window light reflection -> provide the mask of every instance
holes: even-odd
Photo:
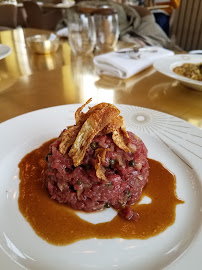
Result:
[[[200,119],[190,119],[192,118],[188,119],[188,122],[202,129],[202,120]]]
[[[26,258],[24,255],[13,243],[7,236],[5,233],[3,233],[6,241],[7,246],[14,254],[23,259],[27,259]]]
[[[16,199],[17,197],[17,191],[14,192],[12,197],[14,198],[12,199]]]
[[[87,250],[82,253],[88,254],[95,253],[97,252],[94,250]]]
[[[89,74],[84,74],[83,79],[83,91],[82,95],[83,97],[83,101],[85,101],[89,99],[91,97],[93,98],[93,102],[95,103],[106,102],[110,103],[114,103],[114,90],[106,89],[108,90],[101,88],[97,88],[95,85],[95,77]]]
[[[31,70],[29,63],[28,55],[27,53],[25,41],[23,29],[22,28],[18,28],[17,31],[13,31],[13,33],[14,39],[20,41],[15,43],[15,49],[18,53],[16,55],[17,60],[17,64],[20,74],[25,75],[29,75],[32,73]]]

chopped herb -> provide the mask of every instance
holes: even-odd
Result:
[[[114,159],[110,159],[109,162],[110,166],[116,165],[115,164],[115,160]]]
[[[134,167],[135,165],[135,163],[132,159],[129,163],[130,168],[131,167]]]
[[[98,147],[96,142],[92,142],[90,145],[90,147],[94,150],[98,149],[96,148]]]
[[[106,185],[107,186],[111,186],[112,184],[110,180]]]
[[[128,198],[131,198],[131,194],[128,190],[127,193]]]
[[[106,208],[110,208],[112,206],[108,203],[109,202],[105,203],[104,207]]]
[[[81,185],[82,183],[83,182],[79,179],[78,181],[77,179],[77,185]]]

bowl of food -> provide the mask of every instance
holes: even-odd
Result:
[[[184,85],[190,88],[195,90],[202,91],[202,56],[198,55],[186,54],[178,54],[180,55],[176,55],[157,60],[154,64],[154,68],[160,72],[165,75],[173,78],[179,81]]]
[[[47,34],[37,35],[31,36],[26,38],[26,43],[28,47],[33,53],[42,54],[48,54],[53,53],[57,51],[59,47],[59,37],[56,35],[52,33],[51,34]]]

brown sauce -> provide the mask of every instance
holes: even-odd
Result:
[[[20,190],[18,203],[21,212],[37,234],[39,236],[48,242],[55,245],[66,245],[84,239],[95,238],[110,239],[114,238],[135,239],[145,239],[156,235],[162,232],[175,222],[175,215],[176,205],[184,202],[177,198],[175,193],[176,187],[176,183],[175,176],[160,163],[154,160],[149,159],[150,170],[149,181],[145,188],[142,196],[146,195],[152,199],[151,204],[137,204],[132,208],[141,215],[137,222],[124,220],[118,214],[112,221],[98,224],[92,224],[79,218],[76,214],[74,210],[65,205],[61,205],[55,201],[50,199],[48,192],[43,184],[42,174],[47,166],[45,157],[48,152],[48,147],[51,141],[44,144],[39,148],[26,155],[19,164],[20,172]]]

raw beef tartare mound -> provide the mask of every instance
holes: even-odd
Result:
[[[142,140],[132,133],[126,131],[123,118],[119,115],[120,111],[113,105],[106,103],[99,104],[91,108],[85,113],[82,112],[83,107],[92,100],[90,100],[75,112],[76,124],[65,129],[55,141],[51,144],[46,158],[48,163],[48,167],[45,178],[45,182],[51,198],[56,200],[60,203],[64,203],[77,210],[82,210],[88,212],[100,210],[106,207],[112,207],[120,211],[120,214],[127,219],[137,219],[137,214],[133,213],[132,209],[128,206],[136,203],[140,198],[142,191],[148,180],[149,168],[147,157],[147,150]]]

